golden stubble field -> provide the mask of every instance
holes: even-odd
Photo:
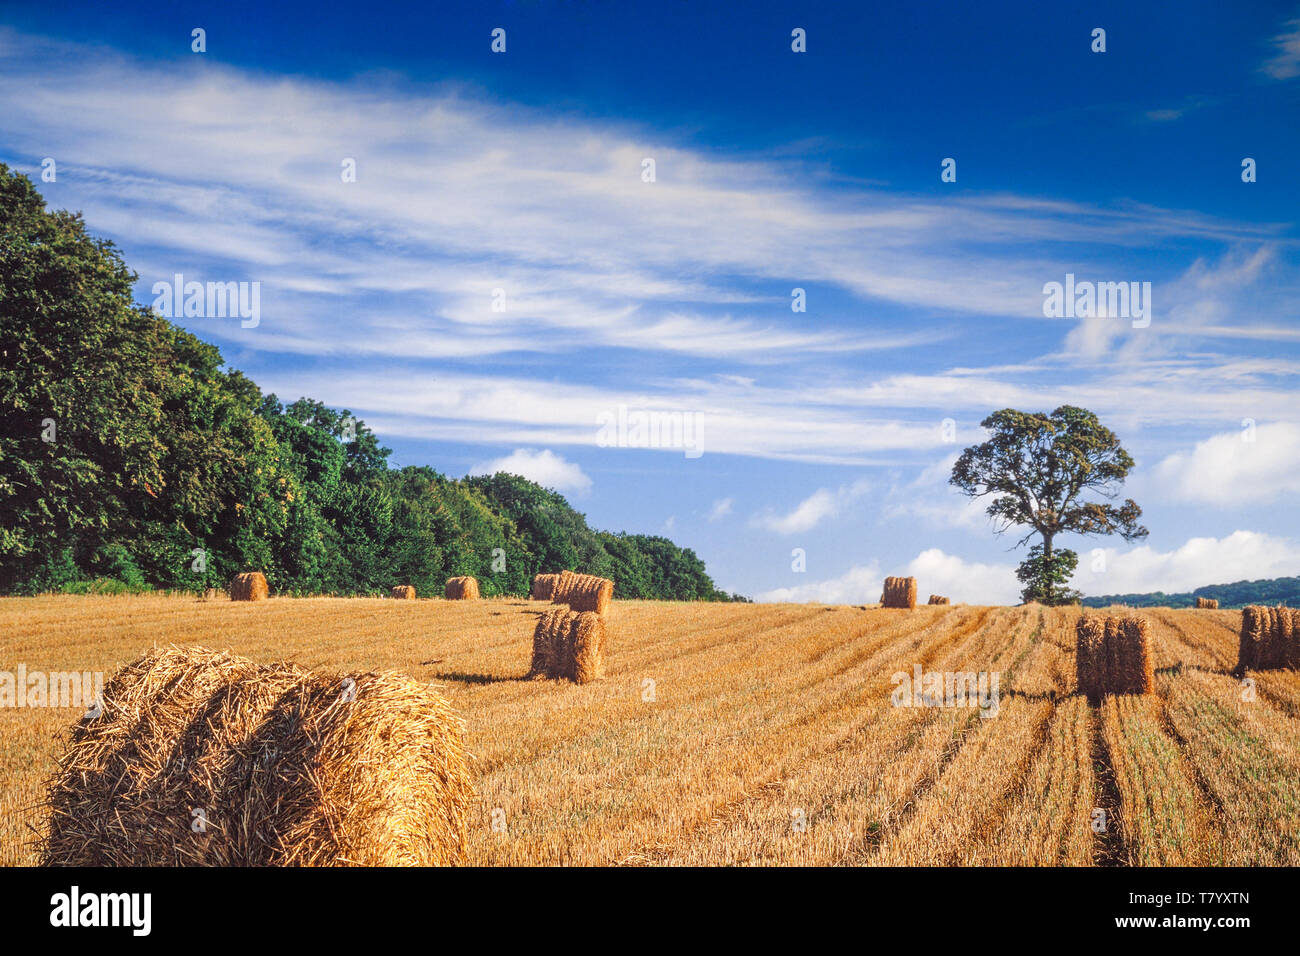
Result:
[[[287,658],[332,673],[391,668],[439,685],[466,722],[478,807],[470,822],[470,859],[474,864],[1149,865],[1300,865],[1300,673],[1258,673],[1253,701],[1233,677],[1240,611],[1140,610],[1152,623],[1158,691],[1153,697],[1109,698],[1096,709],[1075,693],[1073,629],[1077,608],[942,606],[906,610],[818,605],[746,605],[614,602],[607,679],[590,685],[527,679],[535,618],[547,604],[510,599],[463,602],[313,598],[247,603],[177,597],[66,597],[0,600],[0,671],[112,671],[156,644],[199,644],[268,661]],[[0,864],[32,864],[43,783],[54,766],[58,735],[81,716],[70,709],[0,707]],[[895,707],[892,674],[925,670],[1000,672],[1000,705],[995,719],[969,707]],[[1108,825],[1095,832],[1098,809]]]

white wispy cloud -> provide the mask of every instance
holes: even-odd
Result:
[[[1163,552],[1145,544],[1125,551],[1114,548],[1102,548],[1105,560],[1097,565],[1105,570],[1094,571],[1092,550],[1079,549],[1080,561],[1071,585],[1091,595],[1141,593],[1154,591],[1177,592],[1191,591],[1201,586],[1300,574],[1300,544],[1288,538],[1250,530],[1238,530],[1221,538],[1196,537],[1173,549]]]
[[[1015,576],[1015,566],[1010,564],[986,563],[966,560],[937,548],[931,548],[923,551],[907,565],[906,575],[918,578],[918,600],[926,601],[931,593],[949,597],[953,602],[979,604],[1019,604],[1020,585]]]
[[[773,155],[734,156],[677,145],[655,129],[505,103],[455,85],[418,86],[390,76],[341,81],[261,74],[190,56],[153,64],[105,50],[0,29],[0,77],[6,157],[31,172],[47,154],[59,160],[58,195],[119,241],[142,279],[261,280],[263,321],[255,330],[211,319],[190,323],[274,390],[356,408],[386,434],[516,447],[594,444],[596,415],[620,405],[702,415],[705,452],[856,465],[891,463],[938,448],[937,422],[950,416],[960,421],[963,442],[990,408],[1081,404],[1133,426],[1197,424],[1236,416],[1281,419],[1299,401],[1295,369],[1187,346],[1189,341],[1295,340],[1287,310],[1297,286],[1285,224],[1253,224],[1128,202],[1108,208],[1056,198],[995,194],[937,198],[860,184],[838,189]],[[1156,317],[1144,336],[1100,326],[1075,332],[1042,318],[1042,285],[1071,271],[1118,279],[1131,252],[1167,244],[1173,262],[1185,263],[1192,241],[1231,249],[1157,275]],[[977,367],[989,341],[1017,343],[1025,321],[1067,346],[1039,357],[1020,345],[1014,366]],[[790,313],[789,290],[809,289],[809,313]],[[658,160],[658,183],[640,181],[641,158]],[[340,180],[342,159],[357,160],[357,182]],[[1137,348],[1161,361],[1136,368],[1127,360]],[[864,373],[860,365],[875,353],[896,357]],[[496,289],[504,290],[505,310],[492,311]]]
[[[577,464],[568,461],[548,449],[537,450],[517,449],[510,455],[474,466],[470,471],[470,475],[487,475],[503,472],[524,477],[542,486],[556,491],[586,493],[592,488],[592,481]]]
[[[6,140],[33,159],[56,154],[90,221],[145,247],[145,261],[164,274],[192,259],[256,273],[273,301],[278,290],[321,295],[397,294],[401,328],[491,331],[509,320],[597,336],[606,345],[745,355],[903,347],[939,340],[938,329],[904,335],[790,328],[788,289],[828,283],[864,300],[969,315],[1040,317],[1042,281],[1060,270],[1037,253],[1038,244],[1141,246],[1160,236],[1211,237],[1226,241],[1273,236],[1277,229],[1134,205],[1114,210],[1006,195],[940,200],[868,189],[827,194],[773,159],[729,159],[666,144],[657,133],[627,124],[597,123],[488,100],[453,86],[415,88],[395,79],[345,83],[303,77],[267,76],[190,57],[159,64],[8,31],[0,48],[0,90],[7,102]],[[739,289],[736,278],[768,284],[774,294],[760,301]],[[303,348],[302,338],[266,336],[259,348]],[[658,182],[642,183],[639,163],[649,154],[658,161]],[[505,289],[514,310],[490,313],[493,288]],[[388,340],[368,341],[349,310],[353,339],[379,351]],[[341,182],[340,163],[355,158],[357,182]],[[701,304],[732,304],[728,315],[704,314]],[[64,65],[57,71],[32,68],[54,60]]]
[[[986,512],[988,502],[967,497],[950,485],[948,481],[960,452],[952,452],[922,469],[912,482],[892,488],[880,510],[882,518],[898,518],[922,521],[927,527],[942,530],[960,529],[987,532],[992,527]]]
[[[734,499],[730,497],[719,499],[714,501],[710,510],[708,518],[709,522],[715,522],[731,514],[734,506]]]
[[[814,492],[785,514],[766,513],[754,516],[751,525],[787,535],[809,531],[827,519],[842,514],[844,510],[870,492],[872,484],[865,480],[860,480],[836,489],[821,488]]]
[[[634,409],[699,416],[702,452],[849,465],[892,464],[951,448],[940,429],[945,416],[957,420],[957,448],[983,439],[977,424],[992,408],[1009,407],[1049,410],[1067,402],[1092,409],[1121,433],[1148,426],[1175,427],[1249,418],[1265,421],[1290,416],[1300,400],[1295,386],[1300,364],[1283,359],[1242,359],[1116,367],[1095,383],[1062,383],[1051,365],[1016,371],[1016,383],[978,370],[955,369],[931,375],[901,374],[886,376],[870,384],[768,385],[725,375],[624,385],[542,381],[502,373],[494,376],[441,370],[433,375],[389,364],[380,375],[355,369],[266,370],[257,381],[283,397],[327,396],[332,404],[353,409],[384,436],[508,445],[597,445],[600,417],[624,405]]]
[[[1300,425],[1290,422],[1273,422],[1216,434],[1196,444],[1191,450],[1170,455],[1156,466],[1155,474],[1164,492],[1179,500],[1210,504],[1222,508],[1242,508],[1271,503],[1282,497],[1300,494]]]
[[[1089,595],[1190,591],[1205,585],[1300,574],[1300,544],[1290,539],[1253,531],[1239,530],[1221,538],[1198,537],[1166,552],[1144,545],[1124,550],[1113,547],[1099,547],[1102,557],[1094,571],[1094,550],[1078,547],[1080,561],[1070,585]],[[989,563],[969,560],[934,547],[919,552],[899,573],[917,578],[919,601],[925,601],[931,593],[947,596],[955,603],[984,604],[1019,604],[1021,586],[1015,576],[1016,563]],[[844,604],[874,603],[879,600],[884,574],[878,561],[855,566],[832,578],[760,592],[755,599],[766,602],[814,602]]]
[[[872,603],[878,600],[883,583],[878,564],[872,564],[854,567],[834,578],[770,590],[757,595],[755,599],[761,602],[780,603],[800,603],[815,602],[831,604],[855,604]]]
[[[1274,36],[1270,42],[1277,52],[1260,67],[1261,71],[1274,79],[1285,80],[1300,76],[1300,17],[1286,23],[1282,32]]]

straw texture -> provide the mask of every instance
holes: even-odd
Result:
[[[268,666],[204,648],[158,648],[120,670],[104,688],[101,716],[83,719],[72,730],[47,799],[50,820],[41,853],[45,864],[90,866],[443,865],[464,862],[467,817],[473,798],[463,745],[463,726],[444,698],[427,685],[397,673],[322,676],[287,662]]]
[[[269,595],[269,587],[265,576],[260,572],[248,572],[235,575],[230,584],[229,588],[231,601],[256,601],[266,599]]]
[[[915,608],[917,601],[917,586],[915,577],[886,577],[881,600],[882,606],[888,608]]]
[[[474,577],[466,576],[450,578],[446,583],[443,596],[448,600],[476,600],[480,598],[478,582]]]

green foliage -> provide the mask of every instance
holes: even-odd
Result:
[[[1016,573],[1027,586],[1024,593],[1042,595],[1043,604],[1069,600],[1077,595],[1062,588],[1069,578],[1059,578],[1063,563],[1054,556],[1054,538],[1060,534],[1099,535],[1119,534],[1126,541],[1140,540],[1149,532],[1138,523],[1142,509],[1130,498],[1119,504],[1112,503],[1134,463],[1113,432],[1103,426],[1093,412],[1073,406],[1061,406],[1049,414],[1003,409],[987,417],[980,425],[992,433],[988,441],[964,450],[954,466],[949,482],[971,498],[993,496],[986,510],[999,534],[1018,526],[1030,529],[1017,545],[1024,544],[1037,533],[1043,541],[1036,558],[1033,551]]]
[[[282,532],[275,437],[249,405],[257,389],[237,372],[223,372],[217,350],[132,302],[132,275],[110,243],[89,237],[79,216],[47,212],[29,181],[0,166],[0,511],[8,517],[0,542],[0,591],[23,591],[70,553],[79,570],[90,573],[103,545],[121,545],[146,577],[164,586],[194,586],[187,553],[202,541],[231,566],[259,562],[269,536]]]
[[[110,595],[133,594],[142,593],[150,589],[142,585],[137,585],[112,578],[104,577],[87,580],[78,580],[68,584],[60,589],[61,593],[76,594]]]
[[[527,595],[532,574],[567,569],[615,578],[618,596],[710,600],[734,599],[715,589],[698,557],[662,538],[597,532],[558,494],[512,474],[452,480],[427,467],[388,468],[389,451],[356,416],[304,397],[286,406],[237,371],[226,369],[218,350],[133,302],[131,273],[111,243],[89,236],[79,215],[48,211],[31,182],[0,164],[0,514],[0,593],[120,593],[153,587],[196,591],[223,586],[239,571],[261,569],[276,593],[385,594],[394,584],[413,584],[420,595],[439,594],[448,576],[476,576],[483,595]]]
[[[1194,606],[1195,598],[1201,597],[1219,600],[1219,609],[1239,609],[1247,605],[1256,605],[1300,607],[1300,576],[1271,579],[1261,579],[1200,587],[1191,592],[1166,593],[1159,591],[1155,592],[1108,595],[1084,598],[1082,602],[1084,606],[1100,608],[1120,604],[1136,607],[1152,607],[1163,606],[1176,608]]]
[[[1077,566],[1078,558],[1074,551],[1067,549],[1056,549],[1047,557],[1041,545],[1035,545],[1030,548],[1028,558],[1020,564],[1017,570],[1017,578],[1025,585],[1021,593],[1022,601],[1055,605],[1079,603],[1081,596],[1080,592],[1069,589],[1068,584]]]

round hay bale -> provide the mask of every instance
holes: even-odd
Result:
[[[533,651],[529,676],[534,677],[549,677],[554,673],[556,653],[555,633],[556,629],[556,617],[565,617],[565,607],[553,607],[540,615],[535,626],[533,641]]]
[[[1154,668],[1148,620],[1141,618],[1123,618],[1120,623],[1123,650],[1121,656],[1123,667],[1119,685],[1114,692],[1134,694],[1151,694],[1155,692]]]
[[[1117,693],[1116,688],[1122,684],[1125,666],[1124,653],[1124,644],[1122,638],[1122,619],[1108,616],[1104,619],[1103,656],[1104,663],[1101,675],[1101,694],[1106,695]]]
[[[559,574],[538,574],[533,577],[530,590],[530,599],[547,601],[551,600],[559,578]]]
[[[546,677],[572,680],[581,684],[604,677],[604,656],[606,644],[606,627],[603,619],[596,612],[577,612],[566,606],[556,606],[540,615],[534,630],[533,653],[529,676],[535,678]]]
[[[569,570],[563,570],[558,577],[552,593],[552,602],[556,604],[568,604],[572,592],[577,583],[578,575]]]
[[[1284,668],[1290,666],[1292,656],[1291,651],[1294,637],[1293,610],[1280,605],[1269,609],[1269,638],[1264,651],[1264,659],[1260,666],[1271,668]]]
[[[394,599],[405,600],[414,600],[416,597],[416,591],[414,587],[409,585],[393,586],[390,596]]]
[[[1218,609],[1219,603],[1217,599],[1213,599],[1201,597],[1197,597],[1195,600],[1195,608],[1200,609]]]
[[[232,601],[256,601],[266,599],[269,595],[269,587],[265,576],[260,572],[248,572],[235,575],[230,584],[230,597]]]
[[[603,618],[593,611],[575,613],[571,623],[570,632],[573,645],[573,664],[572,679],[579,684],[584,684],[604,677],[604,655],[606,635],[606,628]]]
[[[902,608],[911,609],[915,608],[917,599],[917,586],[915,577],[891,577],[885,578],[881,602],[883,608]]]
[[[1243,676],[1248,669],[1260,669],[1260,652],[1267,640],[1270,625],[1266,606],[1250,605],[1242,609],[1242,623],[1240,632],[1238,661],[1233,673],[1237,678]]]
[[[950,605],[950,599],[945,596],[935,595],[933,594],[929,596],[928,603],[930,605]]]
[[[556,678],[571,679],[573,674],[575,649],[574,638],[574,629],[577,615],[566,606],[558,609],[558,613],[551,617],[549,639],[552,649],[551,668],[549,676]]]
[[[611,603],[614,587],[614,581],[590,575],[576,575],[568,594],[567,603],[576,612],[594,612],[605,616]]]
[[[1091,703],[1097,703],[1102,696],[1105,667],[1104,652],[1105,622],[1102,617],[1094,615],[1083,615],[1076,621],[1076,675],[1078,691],[1086,696]]]
[[[465,861],[466,821],[473,797],[463,746],[463,726],[444,698],[425,684],[394,672],[328,678],[287,662],[268,666],[205,648],[158,648],[123,668],[104,687],[101,716],[83,719],[72,730],[47,797],[49,820],[41,851],[45,865],[105,866],[250,865],[448,865]]]
[[[446,583],[444,591],[445,598],[449,600],[476,600],[480,598],[480,593],[478,583],[474,577],[466,576],[450,578]]]
[[[1282,646],[1280,650],[1282,658],[1279,666],[1289,667],[1293,669],[1300,669],[1300,609],[1279,608],[1279,614],[1282,618]]]

